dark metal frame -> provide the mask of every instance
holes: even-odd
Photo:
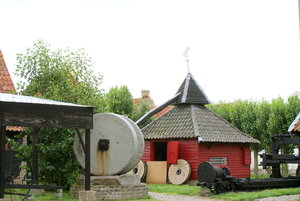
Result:
[[[0,199],[4,197],[4,168],[2,164],[4,163],[4,151],[6,131],[6,126],[12,126],[33,127],[33,179],[33,183],[37,189],[38,187],[38,166],[37,168],[38,156],[36,146],[34,146],[38,140],[38,129],[42,127],[57,128],[64,128],[85,129],[85,147],[84,147],[86,155],[85,160],[85,190],[90,190],[90,131],[93,127],[93,108],[95,107],[63,103],[64,102],[51,101],[44,99],[37,99],[32,96],[32,101],[28,101],[28,97],[26,97],[27,102],[23,100],[25,96],[10,95],[15,97],[14,101],[2,99],[0,93]]]
[[[290,144],[297,145],[298,149],[300,146],[300,136],[292,134],[279,134],[272,136],[272,154],[262,154],[260,155],[263,160],[260,165],[265,169],[269,166],[272,166],[272,174],[269,178],[263,179],[237,178],[230,175],[230,170],[225,168],[221,170],[218,166],[214,166],[207,162],[203,162],[199,165],[197,173],[198,179],[197,185],[208,188],[210,189],[212,193],[222,193],[230,191],[241,190],[260,189],[271,188],[296,187],[300,186],[300,177],[299,170],[296,171],[296,176],[281,177],[280,168],[280,164],[293,164],[300,164],[300,156],[291,154],[279,154],[279,150],[280,146],[286,144]]]

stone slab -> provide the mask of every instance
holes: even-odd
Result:
[[[91,185],[139,185],[140,183],[140,179],[139,175],[129,174],[123,174],[125,175],[109,176],[92,176],[90,177],[91,183]],[[77,184],[80,185],[85,185],[85,177],[82,175],[81,175],[77,177]]]
[[[88,191],[83,190],[79,191],[79,198],[78,196],[79,201],[92,201],[96,200],[96,191],[91,190],[89,191]]]
[[[30,189],[30,194],[31,194],[35,195],[44,193],[44,189]]]

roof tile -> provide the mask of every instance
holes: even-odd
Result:
[[[7,67],[2,53],[0,49],[0,85],[1,85],[0,89],[0,93],[7,93],[11,91],[15,92],[16,91],[12,80]]]
[[[223,142],[246,143],[259,143],[259,141],[244,133],[234,127],[228,122],[224,119],[203,105],[195,104],[181,104],[176,106],[158,118],[153,121],[145,127],[142,130],[145,139],[157,139],[180,138],[195,138],[200,137],[201,141],[206,142]]]

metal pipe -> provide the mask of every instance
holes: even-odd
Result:
[[[173,102],[177,100],[181,93],[177,93],[175,96],[164,103],[157,107],[156,107],[148,112],[144,115],[138,120],[135,122],[137,125],[141,125],[143,123],[150,117],[159,112],[169,105],[173,103]]]

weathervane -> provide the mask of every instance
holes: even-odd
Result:
[[[188,73],[190,73],[189,68],[189,61],[188,57],[189,47],[186,47],[186,48],[184,52],[183,57],[186,57],[186,60],[188,69]]]

